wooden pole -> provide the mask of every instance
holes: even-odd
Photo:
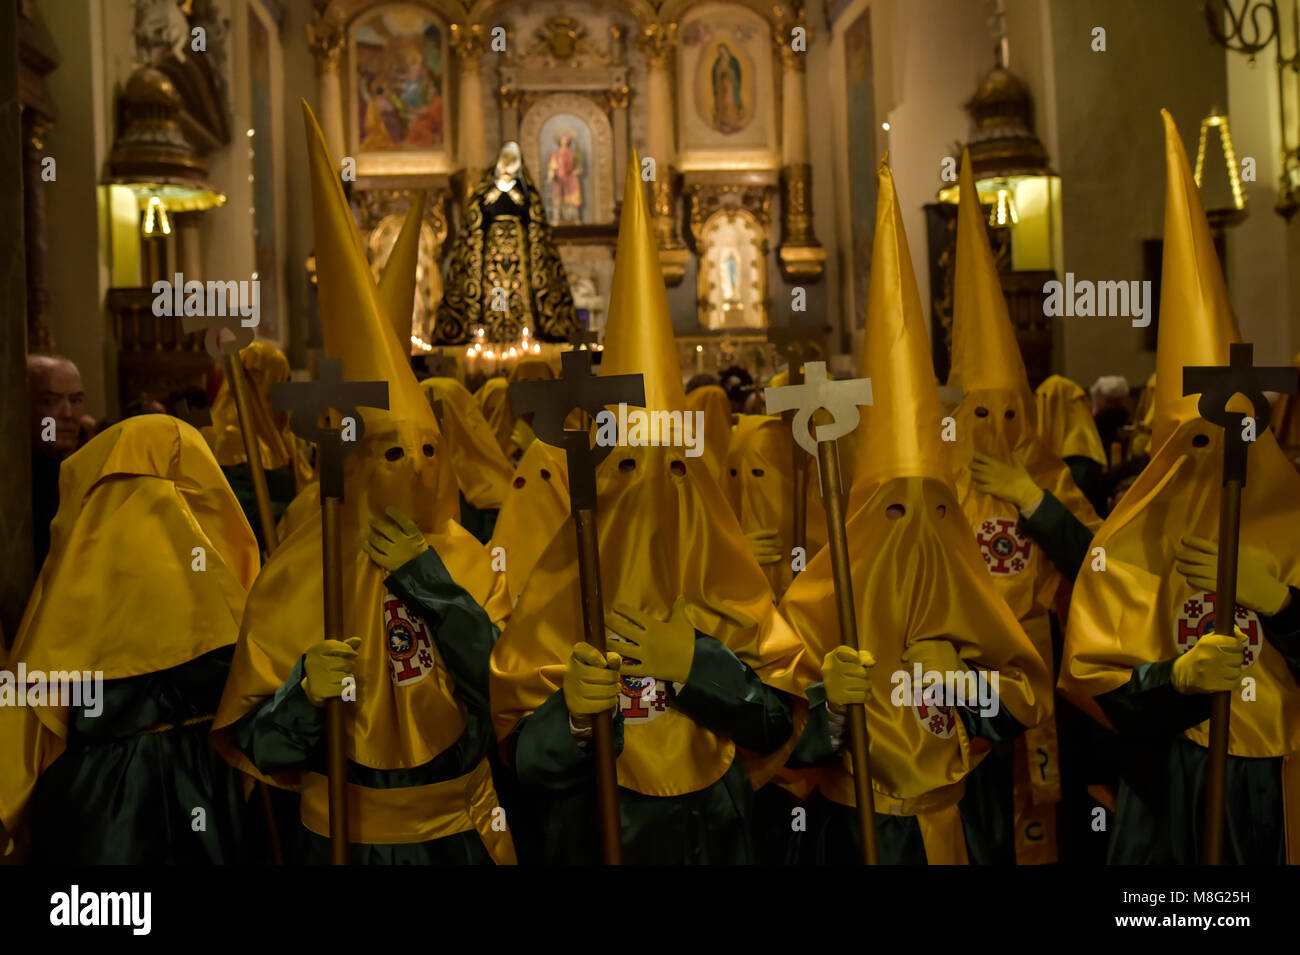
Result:
[[[235,403],[247,459],[262,536],[263,549],[268,556],[278,545],[277,533],[260,451],[260,443],[253,427],[251,416],[251,404],[242,363],[236,351],[225,355],[225,371]]]
[[[615,754],[613,715],[609,710],[593,716],[597,797],[604,864],[620,865],[622,861],[621,825]],[[579,508],[574,511],[578,548],[578,565],[585,640],[604,656],[607,648],[599,565],[598,541],[595,509]]]
[[[1223,865],[1223,846],[1226,810],[1226,773],[1230,732],[1231,692],[1212,693],[1206,782],[1205,811],[1202,837],[1203,863],[1207,865]],[[1223,635],[1234,635],[1242,481],[1231,477],[1223,485],[1221,496],[1214,632]]]
[[[843,494],[837,441],[818,441],[818,455],[822,497],[827,517],[828,534],[841,644],[859,650],[859,645],[843,503]],[[878,840],[874,817],[874,803],[869,760],[868,733],[864,706],[856,704],[846,707],[855,796],[861,833],[862,862],[867,865],[876,865],[878,861]]]
[[[332,865],[348,865],[347,773],[346,730],[342,700],[335,698],[326,703],[329,795],[329,819]],[[322,512],[325,639],[344,641],[342,618],[342,569],[340,523],[341,500],[334,497],[322,497]]]

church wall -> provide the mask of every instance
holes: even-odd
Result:
[[[97,417],[117,412],[116,361],[104,302],[111,277],[106,209],[101,210],[98,182],[113,139],[115,87],[126,79],[132,67],[133,44],[130,19],[115,15],[112,0],[42,0],[39,8],[59,52],[60,64],[47,78],[48,90],[59,115],[47,135],[45,153],[56,160],[57,180],[46,185],[48,313],[57,350],[78,364],[86,390],[86,412]]]
[[[1055,141],[1044,139],[1050,158],[1062,176],[1064,248],[1063,269],[1084,280],[1142,280],[1142,239],[1159,239],[1163,231],[1165,176],[1161,106],[1171,110],[1190,155],[1195,157],[1200,121],[1214,105],[1228,102],[1224,52],[1211,43],[1199,6],[1176,0],[1157,0],[1136,4],[1123,0],[1051,0],[1042,19],[1050,37],[1055,85]],[[1063,361],[1058,370],[1086,386],[1102,374],[1123,374],[1135,388],[1154,370],[1155,352],[1144,348],[1144,330],[1132,327],[1129,318],[1060,318],[1054,330]],[[1107,52],[1092,52],[1092,29],[1099,26],[1106,28]]]
[[[1280,362],[1300,350],[1300,215],[1288,223],[1273,210],[1281,168],[1274,47],[1270,44],[1252,67],[1243,55],[1227,56],[1228,95],[1227,112],[1238,164],[1248,157],[1256,161],[1256,182],[1241,182],[1248,212],[1246,220],[1227,231],[1227,268],[1231,297],[1244,339],[1256,343],[1256,361]]]

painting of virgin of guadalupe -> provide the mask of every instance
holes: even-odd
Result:
[[[776,155],[772,65],[767,28],[762,18],[750,11],[737,9],[721,15],[710,6],[705,12],[687,21],[680,32],[679,79],[688,107],[679,111],[680,140],[689,160],[726,169],[729,154],[738,156],[742,150],[752,163]]]
[[[443,77],[444,38],[441,28],[421,9],[405,3],[381,7],[355,25],[351,35],[353,55],[353,85],[356,103],[356,141],[358,150],[371,152],[434,148],[444,146]]]
[[[744,101],[741,63],[725,43],[719,43],[711,72],[712,98],[712,126],[721,133],[733,133],[742,130],[749,117],[748,107]]]

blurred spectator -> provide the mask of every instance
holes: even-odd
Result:
[[[29,354],[27,361],[31,416],[33,533],[34,567],[38,573],[49,550],[50,540],[49,525],[59,508],[59,470],[61,462],[79,447],[82,435],[82,420],[85,398],[84,387],[79,371],[73,362],[59,355]]]

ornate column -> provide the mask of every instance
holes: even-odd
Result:
[[[45,184],[41,178],[44,140],[50,124],[48,118],[32,109],[22,109],[22,139],[24,210],[24,225],[26,241],[26,273],[28,349],[33,352],[53,352],[54,344],[46,313],[49,297],[46,281],[46,241]]]
[[[678,236],[676,221],[676,155],[670,69],[672,52],[676,33],[676,24],[655,24],[643,29],[638,42],[646,57],[648,77],[647,89],[648,137],[644,154],[655,157],[656,179],[651,184],[652,213],[660,252],[661,266],[667,285],[676,285],[682,280],[689,253]]]
[[[306,27],[307,40],[315,61],[318,80],[318,118],[327,145],[332,155],[337,158],[346,155],[343,102],[340,75],[340,64],[345,38],[343,26],[325,14],[324,5],[317,1],[314,18]]]
[[[625,170],[629,150],[628,146],[629,132],[629,89],[625,86],[607,92],[607,97],[610,108],[614,142],[614,170]],[[622,204],[625,176],[615,173],[615,202]]]
[[[522,95],[520,90],[503,85],[498,89],[501,111],[501,124],[502,142],[517,141],[519,133],[520,107]]]
[[[483,28],[478,25],[464,26],[452,24],[450,44],[458,63],[458,87],[459,91],[457,120],[458,132],[457,146],[459,163],[464,171],[464,188],[467,195],[474,189],[486,166],[483,115],[481,69],[485,46]]]
[[[811,165],[808,160],[808,130],[805,82],[806,53],[792,50],[790,28],[796,25],[808,27],[802,20],[795,24],[783,24],[773,34],[773,41],[782,63],[782,224],[783,240],[778,253],[781,269],[787,281],[818,281],[823,274],[826,252],[814,235],[812,217]]]

